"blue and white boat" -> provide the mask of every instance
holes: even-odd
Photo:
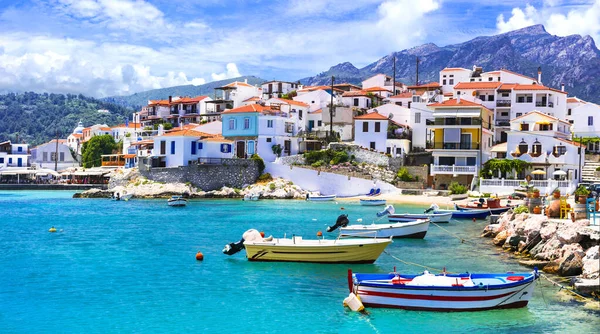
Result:
[[[306,196],[306,200],[309,201],[331,201],[335,200],[336,196],[337,195],[319,195],[307,194]]]
[[[386,201],[385,199],[381,199],[370,197],[372,198],[360,198],[360,205],[367,206],[379,206],[386,205]]]
[[[392,214],[388,215],[388,220],[391,222],[409,222],[417,220],[426,219],[430,220],[430,222],[439,223],[448,223],[454,214],[450,213],[426,213],[420,214],[406,213],[401,214]]]
[[[370,307],[396,308],[412,310],[437,311],[478,311],[494,309],[516,308],[525,307],[532,297],[536,281],[539,277],[537,270],[527,273],[482,273],[444,274],[434,275],[426,271],[419,275],[407,275],[395,273],[384,274],[360,273],[353,273],[349,269],[348,274],[348,285],[351,295],[344,301],[354,309],[359,309],[363,306]],[[356,307],[357,299],[360,306]]]
[[[446,214],[451,213],[453,219],[484,219],[492,213],[487,209],[464,209],[459,207],[455,205],[455,210],[441,210],[437,204],[432,204],[430,208],[425,211],[426,214],[432,212],[435,214]]]

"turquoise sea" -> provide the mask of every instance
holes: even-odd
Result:
[[[225,244],[239,240],[244,231],[254,228],[277,237],[301,235],[308,239],[332,224],[340,213],[348,213],[351,221],[362,218],[364,223],[372,221],[378,209],[347,203],[308,203],[304,201],[193,200],[186,208],[169,208],[164,200],[134,200],[127,202],[115,202],[104,199],[72,199],[72,192],[0,192],[0,332],[31,333],[79,332],[94,333],[120,332],[231,333],[332,333],[465,332],[478,333],[531,332],[590,333],[600,329],[599,314],[585,309],[580,304],[559,298],[558,289],[543,281],[528,308],[467,313],[436,313],[372,308],[367,315],[354,313],[341,306],[347,294],[346,272],[349,267],[358,272],[390,272],[396,266],[398,271],[409,273],[422,272],[422,268],[404,265],[385,253],[372,265],[338,265],[248,262],[242,252],[230,257],[220,253]],[[436,226],[431,226],[425,240],[397,240],[386,250],[398,258],[454,272],[465,271],[530,271],[491,247],[488,239],[478,238],[486,222],[463,221],[446,224],[444,228],[472,242],[463,243]],[[397,211],[423,212],[421,207],[397,207]],[[196,251],[202,251],[205,257],[203,263],[195,260]],[[55,226],[59,232],[48,233],[50,226]]]

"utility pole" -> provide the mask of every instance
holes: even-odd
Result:
[[[483,120],[483,109],[480,109],[480,120],[479,147],[479,167],[478,172],[482,170],[482,147],[483,145],[482,140]],[[478,175],[474,176],[476,177],[480,176]]]
[[[58,152],[59,134],[58,129],[56,132],[56,142],[55,159],[55,171],[58,171],[57,167],[58,161],[59,152]]]
[[[414,85],[418,86],[419,84],[419,58],[417,55],[416,60],[416,84]]]
[[[578,182],[579,184],[582,178],[581,177],[582,170],[581,163],[581,145],[582,141],[580,136],[580,139],[578,147],[578,158],[579,162],[578,177]],[[575,134],[575,141],[577,144],[577,137]]]
[[[393,81],[392,94],[393,96],[396,95],[396,60],[395,54],[394,53],[393,62]]]
[[[333,103],[334,89],[334,81],[335,79],[333,75],[331,78],[331,93],[330,108],[329,112],[330,114],[330,136],[333,137],[333,117],[334,107]]]

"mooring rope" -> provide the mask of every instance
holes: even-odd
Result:
[[[424,268],[430,270],[435,271],[449,273],[453,273],[447,271],[436,268],[431,267],[408,261],[403,260],[391,254],[385,250],[384,249],[384,253],[388,255],[398,261],[408,265],[411,265]]]
[[[556,286],[560,287],[559,292],[563,290],[564,290],[572,294],[576,297],[581,299],[587,302],[588,301],[590,301],[590,299],[583,296],[572,290],[567,287],[566,287],[555,281],[554,281],[545,275],[544,274],[540,274],[540,277],[544,278],[555,286]]]
[[[450,235],[456,238],[462,242],[460,243],[468,243],[475,244],[475,243],[466,239],[461,237],[455,233],[450,231],[439,225],[433,222],[429,222],[432,224],[438,227]]]

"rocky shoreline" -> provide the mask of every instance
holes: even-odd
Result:
[[[550,219],[545,216],[525,213],[516,214],[511,210],[501,215],[496,224],[489,225],[484,229],[482,237],[493,238],[493,244],[511,252],[515,255],[529,257],[527,260],[519,260],[520,264],[540,269],[547,273],[576,278],[574,286],[582,293],[600,295],[600,256],[599,252],[600,236],[598,229],[589,228],[590,220],[580,220],[573,222],[565,220]]]
[[[142,177],[136,169],[129,170],[119,170],[112,175],[107,190],[96,189],[92,189],[79,193],[73,195],[74,198],[110,198],[116,193],[122,195],[127,194],[131,194],[133,198],[153,199],[154,198],[168,198],[174,195],[180,195],[189,198],[242,198],[248,194],[257,195],[261,198],[268,199],[305,199],[308,192],[295,185],[290,181],[280,178],[270,181],[246,186],[242,189],[237,189],[228,187],[224,187],[218,190],[204,191],[195,187],[191,184],[177,183],[164,183],[152,181]]]

